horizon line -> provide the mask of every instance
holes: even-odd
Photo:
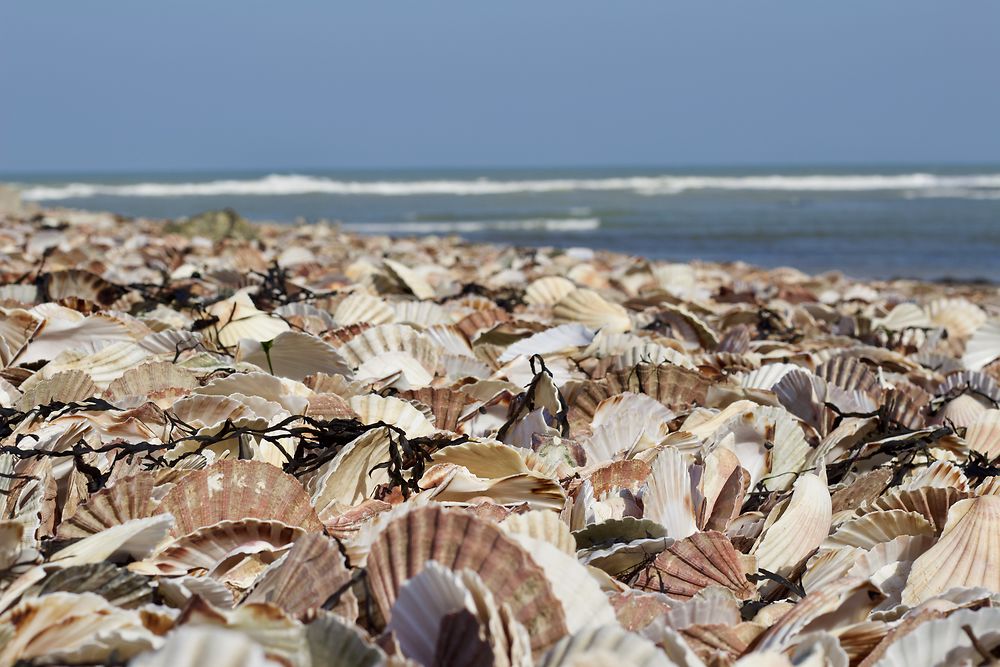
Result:
[[[320,172],[451,172],[479,170],[494,171],[537,171],[604,170],[615,169],[680,171],[686,170],[843,168],[862,168],[867,169],[917,167],[917,166],[954,168],[969,167],[1000,167],[1000,159],[959,161],[953,160],[895,160],[863,161],[769,162],[637,163],[576,164],[516,165],[511,164],[371,166],[289,166],[285,165],[261,167],[231,166],[189,167],[124,167],[85,169],[34,169],[22,171],[0,169],[0,178],[22,176],[26,177],[142,174],[147,175],[216,174],[220,173],[251,174]]]

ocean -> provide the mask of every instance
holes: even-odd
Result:
[[[325,171],[154,173],[26,176],[8,175],[1,179],[18,183],[24,199],[44,205],[111,211],[131,216],[180,217],[229,206],[251,220],[283,222],[329,220],[360,233],[461,235],[471,241],[498,242],[526,246],[594,247],[670,260],[742,261],[767,267],[790,266],[811,272],[838,270],[855,277],[978,280],[1000,282],[1000,166],[952,167],[909,165],[891,168],[847,167],[648,169]]]

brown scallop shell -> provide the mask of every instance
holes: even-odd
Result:
[[[133,519],[147,518],[156,511],[156,502],[152,492],[156,482],[155,474],[143,472],[119,481],[112,486],[98,491],[85,500],[71,517],[59,525],[56,537],[62,539],[84,538]]]
[[[262,574],[243,603],[271,603],[281,608],[290,615],[300,617],[323,606],[329,598],[346,586],[352,576],[336,541],[318,533],[304,536],[298,539],[289,551]],[[342,617],[353,621],[357,614],[357,601],[350,589],[343,591],[339,603],[333,610]]]
[[[244,460],[226,460],[187,475],[164,496],[158,511],[173,513],[176,522],[171,534],[180,535],[227,520],[235,521],[248,518],[280,521],[286,524],[303,528],[308,532],[321,532],[323,527],[311,504],[309,495],[298,480],[268,463]]]
[[[547,647],[567,633],[562,607],[543,572],[526,551],[494,524],[467,513],[425,505],[389,522],[372,546],[367,562],[372,595],[381,613],[388,619],[401,585],[422,570],[430,559],[452,570],[471,569],[479,575],[488,589],[496,596],[499,605],[509,604],[514,617],[529,630],[535,650]]]
[[[746,556],[739,553],[724,534],[714,531],[694,534],[675,543],[659,554],[651,565],[640,574],[634,586],[641,589],[661,592],[678,599],[690,599],[699,591],[709,586],[722,586],[730,590],[738,600],[745,600],[754,597],[757,592],[756,586],[747,580]]]
[[[429,407],[434,418],[434,425],[439,429],[454,432],[460,432],[458,425],[465,408],[473,399],[466,393],[446,388],[434,388],[426,387],[421,389],[400,391],[398,395],[402,399],[413,400]]]

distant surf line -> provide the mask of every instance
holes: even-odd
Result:
[[[901,191],[922,196],[971,197],[991,196],[1000,191],[1000,173],[949,175],[925,173],[902,174],[855,174],[706,176],[688,175],[631,176],[602,178],[550,178],[507,180],[491,178],[415,180],[340,180],[319,176],[295,174],[271,174],[260,178],[239,180],[232,179],[182,183],[150,182],[127,184],[110,184],[77,182],[53,185],[29,185],[22,188],[22,198],[29,201],[51,201],[89,198],[98,196],[160,198],[214,196],[284,196],[318,194],[345,196],[481,196],[530,193],[586,192],[619,191],[654,196],[670,195],[700,190],[801,192]]]

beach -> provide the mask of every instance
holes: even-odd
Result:
[[[0,663],[172,665],[208,659],[216,665],[644,665],[939,664],[990,659],[1000,644],[1000,290],[952,259],[953,280],[865,279],[736,261],[668,261],[565,242],[515,245],[462,239],[460,225],[364,234],[338,223],[257,224],[226,208],[168,220],[54,206],[37,190],[31,203],[4,199],[0,236]]]

